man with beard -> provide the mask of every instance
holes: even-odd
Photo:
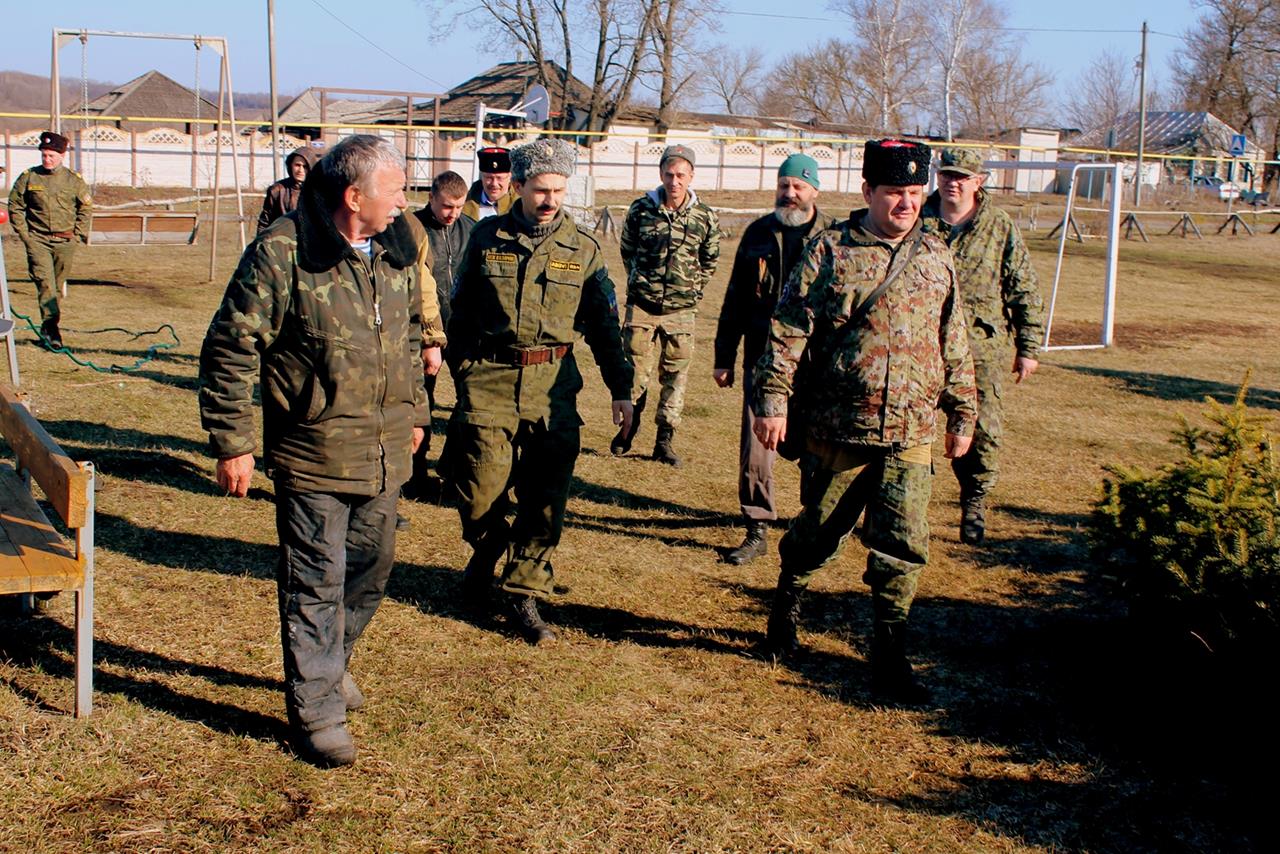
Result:
[[[937,190],[926,202],[922,217],[945,239],[955,258],[956,274],[964,304],[977,384],[979,415],[971,452],[951,462],[960,487],[961,516],[960,537],[965,544],[980,545],[985,537],[985,503],[998,477],[998,453],[1002,435],[1002,384],[1010,368],[1018,384],[1036,371],[1043,332],[1043,306],[1034,269],[1018,228],[1007,213],[994,205],[982,188],[986,178],[980,153],[970,149],[947,149],[941,154]],[[1011,359],[1010,337],[1014,345]]]
[[[768,646],[779,655],[798,651],[797,628],[801,595],[816,572],[835,558],[865,510],[862,540],[869,550],[863,579],[871,589],[874,631],[871,646],[872,690],[880,700],[905,703],[925,702],[929,695],[916,680],[906,654],[905,629],[918,580],[928,558],[928,509],[938,408],[947,414],[944,455],[951,460],[967,452],[976,419],[976,392],[966,329],[950,253],[941,239],[923,229],[919,216],[932,153],[926,144],[889,138],[865,143],[863,192],[869,206],[811,240],[780,298],[772,320],[769,341],[757,365],[754,391],[755,433],[768,450],[786,438],[795,372],[807,350],[810,370],[805,390],[808,420],[802,510],[780,542],[781,570],[768,624]]]
[[[477,222],[486,218],[507,213],[515,202],[516,196],[511,186],[511,162],[509,149],[499,147],[486,147],[477,152],[480,179],[474,182],[467,194],[462,213]]]
[[[742,386],[744,403],[741,422],[739,472],[739,499],[746,526],[745,540],[724,558],[729,564],[742,565],[766,553],[766,534],[768,523],[777,518],[772,473],[777,451],[764,448],[753,432],[755,417],[751,409],[753,369],[768,340],[770,321],[780,292],[796,264],[808,239],[834,225],[834,218],[819,211],[816,204],[820,186],[817,161],[805,154],[792,154],[780,165],[777,175],[775,210],[751,223],[744,232],[738,248],[717,327],[713,379],[720,388],[732,387],[739,340],[743,342]]]
[[[555,139],[535,141],[512,150],[512,175],[518,200],[508,213],[481,221],[474,229],[457,276],[448,335],[447,356],[458,394],[441,461],[444,477],[456,493],[464,538],[475,550],[465,570],[462,593],[466,604],[476,611],[487,608],[496,561],[504,557],[500,581],[512,625],[532,645],[556,639],[539,613],[536,600],[555,592],[551,559],[561,536],[569,487],[581,444],[577,396],[583,385],[573,348],[579,335],[590,347],[612,397],[613,422],[626,430],[630,423],[632,368],[622,348],[615,291],[597,242],[561,208],[576,156],[572,144]],[[507,523],[509,487],[513,487],[518,502],[514,524]]]

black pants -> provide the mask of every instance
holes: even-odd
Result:
[[[287,706],[290,725],[311,732],[345,722],[346,708],[339,686],[355,645],[382,600],[393,563],[398,489],[367,496],[293,492],[276,483],[277,530],[281,547],[277,575]]]

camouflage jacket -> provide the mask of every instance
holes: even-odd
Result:
[[[484,198],[483,193],[483,185],[478,179],[470,186],[463,209],[463,214],[475,221],[495,215],[495,214],[484,215],[481,209],[481,203]],[[513,188],[509,188],[508,192],[495,201],[496,215],[501,215],[509,212],[517,197]]]
[[[410,477],[412,428],[430,424],[422,367],[422,303],[416,263],[419,247],[403,216],[374,238],[372,258],[353,248],[338,231],[322,201],[315,172],[304,185],[299,208],[272,223],[246,249],[206,334],[200,357],[200,410],[213,454],[222,459],[255,451],[252,405],[255,373],[260,375],[264,441],[264,465],[269,474],[294,491],[371,495],[398,488]]]
[[[31,235],[42,237],[57,233],[71,233],[84,243],[88,240],[92,209],[92,200],[88,186],[77,172],[62,165],[51,171],[37,165],[21,173],[14,182],[9,195],[9,213],[14,231],[25,244]]]
[[[946,241],[954,256],[956,273],[966,314],[970,324],[969,335],[975,361],[1004,359],[1009,335],[1013,336],[1017,355],[1036,358],[1043,340],[1043,305],[1036,274],[1020,232],[1008,214],[991,203],[986,193],[980,191],[977,211],[966,224],[950,227],[941,217],[939,195],[935,192],[927,200],[921,215]]]
[[[936,411],[940,406],[947,414],[947,433],[971,435],[976,421],[976,393],[974,371],[949,251],[937,236],[926,233],[914,258],[855,328],[845,322],[885,278],[891,263],[905,263],[897,254],[907,252],[922,226],[918,224],[896,247],[873,236],[862,227],[864,209],[811,241],[786,284],[773,318],[769,343],[755,369],[754,412],[759,416],[785,416],[801,354],[809,347],[812,371],[806,385],[810,437],[845,443],[912,447],[933,441],[936,431]]]
[[[695,307],[701,300],[705,286],[715,272],[720,252],[720,233],[717,215],[690,190],[684,205],[677,212],[663,207],[664,189],[659,187],[632,203],[626,216],[620,240],[621,254],[628,275],[627,302],[638,306],[650,313],[660,315]]]
[[[583,385],[574,353],[546,363],[522,367],[502,362],[499,353],[572,344],[580,333],[591,348],[614,400],[629,399],[633,370],[622,347],[615,292],[597,242],[565,212],[553,233],[536,243],[515,212],[483,220],[475,226],[457,276],[448,331],[450,345],[446,353],[457,390],[457,403],[453,416],[461,422],[515,428],[520,420],[577,424],[576,395]]]
[[[772,212],[747,225],[737,250],[716,331],[714,367],[721,369],[732,369],[736,360],[739,341],[744,341],[744,367],[750,369],[763,351],[768,340],[771,320],[782,286],[802,255],[785,258],[781,224]],[[835,218],[816,209],[814,218],[804,236],[806,241],[836,224]]]

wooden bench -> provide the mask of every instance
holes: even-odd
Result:
[[[198,213],[144,211],[140,212],[96,212],[92,214],[89,244],[94,245],[104,244],[117,245],[187,245],[195,243],[199,228]]]
[[[90,715],[92,687],[94,523],[94,471],[91,463],[74,463],[40,425],[11,387],[0,383],[0,429],[14,453],[17,467],[0,463],[0,594],[30,595],[44,592],[75,591],[75,717]],[[38,482],[54,511],[74,534],[73,547],[60,536],[31,494],[31,480]]]

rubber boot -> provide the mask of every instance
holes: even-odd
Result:
[[[759,520],[748,520],[746,528],[746,535],[741,545],[727,554],[725,558],[726,562],[733,565],[743,565],[763,555],[767,550],[767,522]]]
[[[675,428],[667,426],[658,428],[658,434],[653,453],[653,460],[677,468],[681,466],[682,462],[673,447]]]
[[[790,575],[783,573],[779,578],[767,624],[766,648],[773,656],[784,657],[794,655],[800,650],[798,638],[798,626],[801,605],[804,589],[796,585]]]
[[[487,611],[493,586],[493,578],[497,562],[506,552],[508,531],[505,526],[500,530],[491,532],[478,543],[466,566],[461,585],[461,596],[464,605],[478,615]]]
[[[556,634],[543,620],[538,611],[536,598],[530,595],[516,594],[512,597],[510,608],[514,626],[523,638],[531,644],[535,645],[556,640]]]
[[[620,429],[611,442],[610,447],[611,453],[616,456],[624,455],[631,449],[632,443],[640,428],[641,416],[645,408],[647,397],[647,392],[641,394],[639,398],[634,402],[632,419],[629,429],[625,430]]]
[[[917,681],[906,655],[905,632],[906,622],[875,622],[871,654],[872,676],[872,693],[878,700],[889,703],[907,705],[921,705],[930,702],[930,693]]]
[[[959,533],[962,542],[969,545],[981,545],[985,538],[985,495],[964,495],[961,502],[962,516]]]

